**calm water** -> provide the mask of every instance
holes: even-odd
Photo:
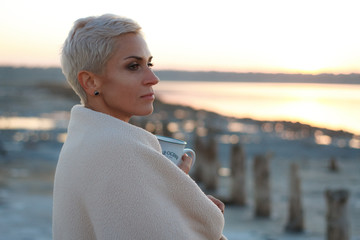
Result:
[[[157,97],[167,102],[191,106],[197,109],[202,109],[214,111],[229,116],[233,116],[242,118],[247,117],[262,120],[278,120],[297,121],[315,126],[324,127],[336,130],[345,130],[360,135],[360,85],[338,84],[319,84],[297,83],[256,83],[212,82],[192,82],[170,81],[162,80],[155,88]]]

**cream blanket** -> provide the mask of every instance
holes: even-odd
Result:
[[[76,105],[72,108],[67,138],[61,151],[55,175],[53,207],[53,240],[89,240],[142,239],[171,240],[175,239],[184,240],[209,239],[218,240],[222,238],[222,232],[224,225],[224,218],[217,206],[210,201],[193,180],[174,164],[162,155],[159,143],[154,135],[142,129],[107,115],[86,108],[80,105]]]

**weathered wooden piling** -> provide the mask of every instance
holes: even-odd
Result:
[[[7,152],[3,143],[1,139],[0,140],[0,156],[1,156],[5,157],[7,154]]]
[[[164,120],[162,123],[163,128],[162,129],[162,135],[168,137],[173,137],[173,133],[169,130],[169,127],[168,127],[170,123],[168,122],[170,121]]]
[[[231,161],[230,165],[231,169],[231,202],[235,204],[243,206],[246,205],[246,160],[244,151],[240,143],[239,143],[232,145],[231,154]]]
[[[338,172],[340,170],[339,165],[335,157],[331,157],[329,161],[328,169],[332,172]]]
[[[294,163],[292,163],[290,167],[289,184],[289,199],[288,218],[285,230],[289,232],[303,232],[304,230],[304,219],[302,202],[301,185],[301,180],[299,174],[299,169],[298,164]]]
[[[254,183],[255,185],[254,189],[255,207],[255,217],[266,217],[264,218],[270,217],[271,213],[271,204],[270,181],[269,158],[269,157],[265,155],[258,155],[254,157],[253,170]]]
[[[349,191],[344,189],[338,190],[325,190],[325,194],[327,205],[327,210],[326,221],[327,219],[326,228],[326,232],[327,240],[350,240],[349,232],[349,228],[350,228],[348,220],[347,208],[347,204],[349,196]]]
[[[196,164],[194,165],[194,169],[190,172],[192,177],[196,182],[201,183],[204,181],[204,169],[206,164],[205,157],[206,159],[205,153],[206,151],[205,146],[201,138],[198,134],[195,134],[194,139],[194,149],[196,153]]]
[[[210,135],[209,138],[206,148],[205,161],[205,163],[203,167],[204,172],[203,177],[203,182],[206,189],[206,190],[210,191],[214,191],[217,189],[219,180],[218,177],[218,171],[220,167],[220,165],[217,158],[217,153],[218,149],[215,135]]]

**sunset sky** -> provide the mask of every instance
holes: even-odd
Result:
[[[360,73],[360,33],[358,29],[360,21],[360,3],[356,0],[252,0],[245,1],[239,0],[193,0],[171,1],[166,0],[136,1],[108,0],[96,1],[80,1],[10,0],[2,2],[0,10],[0,65],[9,65],[38,67],[59,66],[59,54],[61,46],[75,20],[82,17],[112,13],[135,19],[142,26],[150,49],[154,57],[155,69],[204,70],[246,72],[319,73]]]

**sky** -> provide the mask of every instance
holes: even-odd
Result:
[[[360,21],[360,2],[356,0],[223,0],[184,0],[180,1],[158,0],[139,0],[135,1],[111,0],[91,1],[61,0],[3,0],[0,6],[0,65],[36,67],[60,67],[59,55],[61,47],[74,21],[79,18],[107,13],[111,13],[132,18],[141,25],[154,60],[154,70],[172,69],[177,70],[285,73],[332,73],[339,74],[360,73],[360,31],[358,30]]]

